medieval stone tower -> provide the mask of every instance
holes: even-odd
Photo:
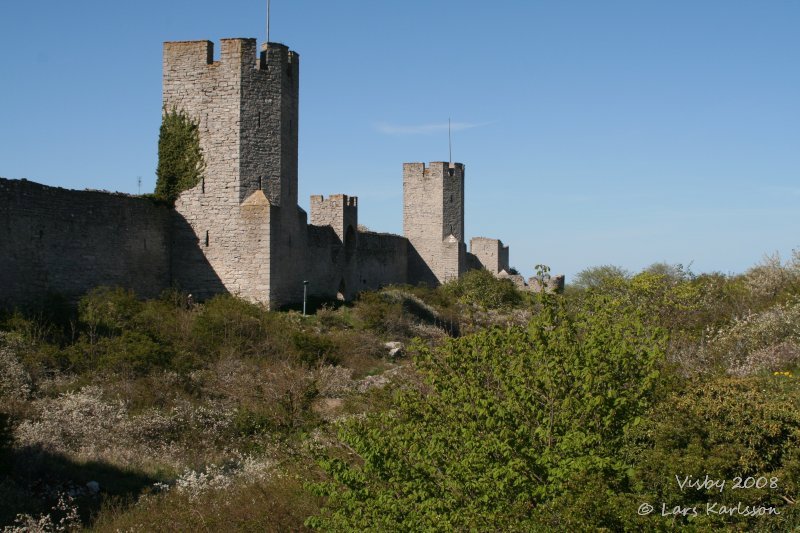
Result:
[[[257,55],[256,39],[223,39],[219,61],[213,61],[213,43],[208,41],[168,42],[164,44],[163,102],[166,110],[180,109],[199,122],[201,146],[207,165],[203,182],[182,194],[176,203],[176,229],[173,244],[173,277],[181,287],[202,297],[225,290],[251,300],[278,303],[295,299],[302,288],[301,266],[306,237],[306,214],[297,207],[297,187],[299,56],[282,44],[267,43]]]
[[[409,239],[412,249],[409,254],[409,278],[433,285],[437,285],[458,277],[466,271],[466,247],[464,243],[464,165],[459,163],[433,162],[427,166],[423,163],[404,163],[403,168],[403,185],[404,193],[403,220],[404,236]]]

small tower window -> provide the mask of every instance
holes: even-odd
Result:
[[[201,193],[204,194],[205,194],[205,177],[202,177],[201,182]]]
[[[209,245],[210,240],[209,239],[209,231],[207,230],[205,234],[205,246],[208,247]]]

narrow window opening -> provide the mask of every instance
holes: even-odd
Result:
[[[205,194],[205,177],[202,177],[201,182],[201,193],[204,194]]]
[[[261,176],[259,176],[258,181],[258,186],[259,190],[263,190],[263,177]]]
[[[205,234],[205,246],[208,247],[209,245],[209,231],[207,230]]]
[[[261,125],[261,112],[259,112],[258,115],[258,126],[260,129]]]
[[[450,177],[451,175],[451,178],[454,174],[454,170],[453,168],[449,168],[448,171]]]

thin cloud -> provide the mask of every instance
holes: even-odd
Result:
[[[445,132],[450,128],[454,132],[473,128],[483,126],[490,123],[451,122],[451,124],[445,123],[437,123],[417,125],[400,125],[385,123],[380,123],[376,124],[376,129],[380,132],[389,135],[424,135]]]

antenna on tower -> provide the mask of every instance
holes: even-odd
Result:
[[[267,10],[266,31],[266,39],[267,45],[270,41],[270,7],[271,1],[267,0]]]
[[[448,132],[449,154],[449,163],[451,167],[452,165],[452,147],[451,126],[451,119],[449,116],[448,121]]]

